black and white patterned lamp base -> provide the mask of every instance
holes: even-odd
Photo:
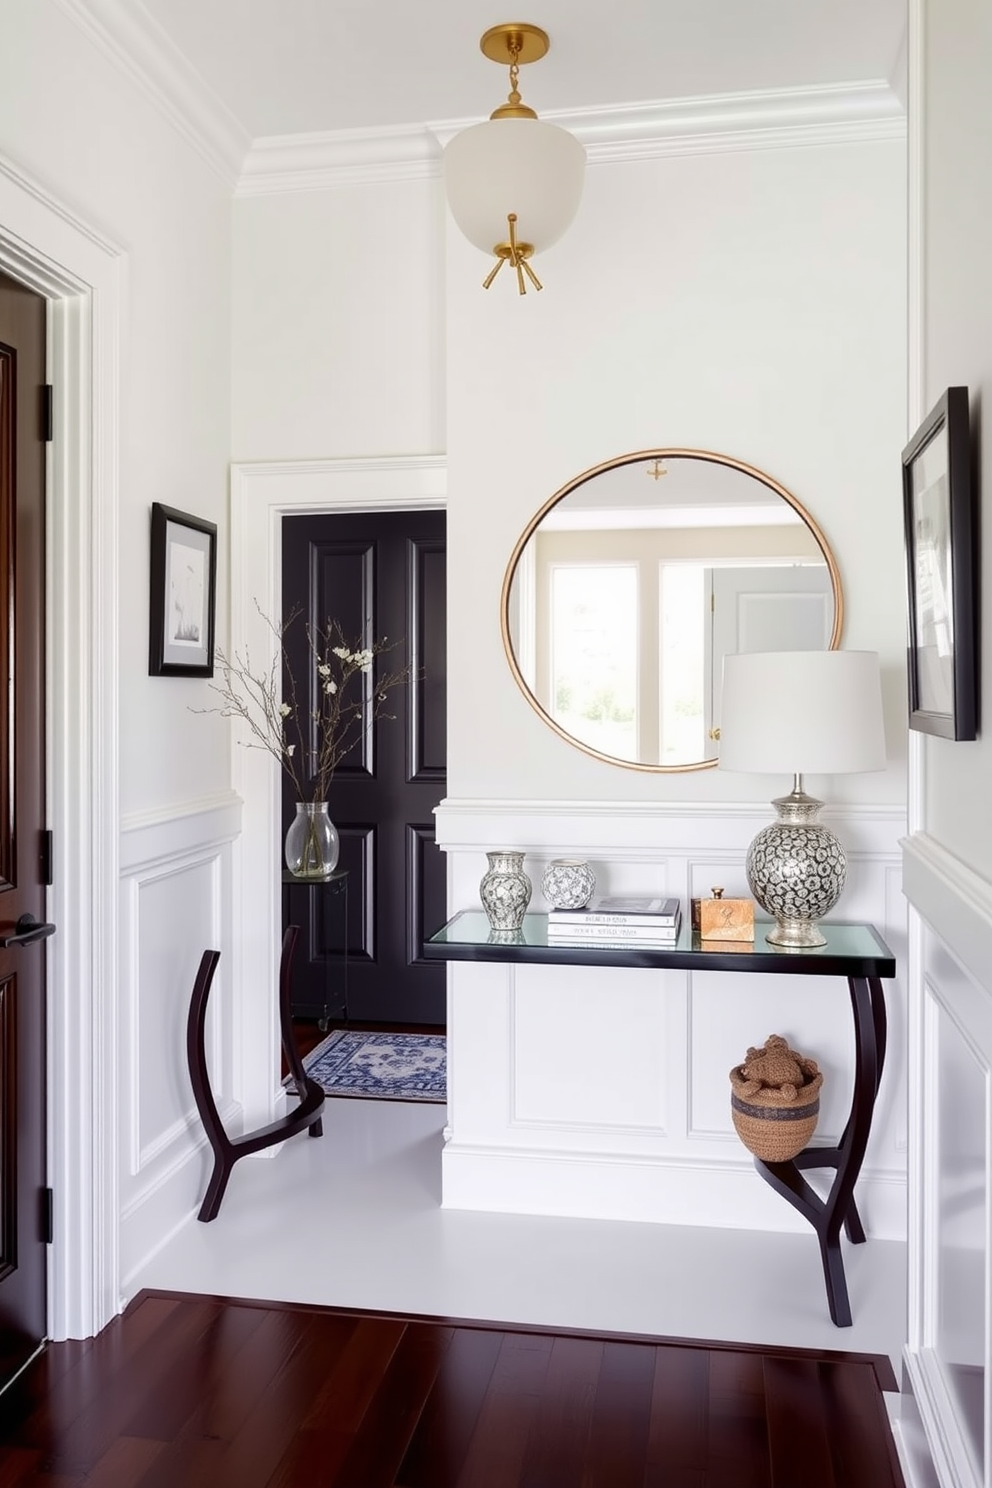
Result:
[[[815,820],[822,803],[799,790],[773,802],[779,812],[779,820],[760,831],[749,847],[746,866],[749,885],[756,902],[778,922],[766,937],[768,943],[788,948],[818,947],[828,943],[816,923],[834,907],[844,887],[847,863],[843,846],[833,832]]]

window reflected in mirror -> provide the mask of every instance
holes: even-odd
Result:
[[[718,750],[722,657],[729,652],[833,647],[839,643],[843,606],[836,565],[816,522],[792,495],[766,475],[730,458],[705,452],[657,450],[618,458],[578,477],[553,497],[530,523],[511,557],[503,587],[503,637],[512,670],[530,702],[561,736],[603,759],[637,768],[661,770],[696,769],[715,763]]]
[[[638,731],[637,713],[639,626],[638,577],[636,565],[551,562],[547,565],[549,603],[538,611],[539,652],[549,657],[551,675],[546,685],[536,683],[548,699],[552,716],[568,733],[602,753],[628,760],[636,758]],[[550,630],[547,645],[540,645],[545,624]]]

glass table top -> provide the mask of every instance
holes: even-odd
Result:
[[[423,948],[426,959],[577,965],[595,965],[836,975],[889,978],[895,976],[895,956],[871,924],[825,921],[819,927],[828,943],[820,948],[787,949],[768,944],[765,934],[774,927],[773,920],[755,920],[755,942],[702,941],[684,918],[678,938],[670,945],[656,946],[618,938],[576,945],[555,943],[553,930],[550,936],[547,913],[526,913],[520,931],[493,931],[483,910],[462,910],[426,941]]]

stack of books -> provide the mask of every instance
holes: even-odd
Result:
[[[632,896],[605,896],[593,900],[583,909],[553,909],[548,913],[548,945],[570,946],[589,945],[627,945],[645,948],[669,948],[677,942],[681,921],[681,909],[678,899]]]

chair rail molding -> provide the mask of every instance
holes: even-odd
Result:
[[[910,903],[926,924],[946,945],[954,947],[954,956],[979,983],[987,985],[992,964],[992,883],[957,858],[926,832],[920,831],[903,840],[903,886]]]
[[[281,615],[281,525],[283,516],[340,512],[443,509],[446,501],[446,459],[437,455],[237,463],[231,471],[231,650],[269,656],[272,642],[264,617]],[[282,852],[279,775],[264,752],[240,747],[233,738],[232,779],[243,803],[241,835],[235,850],[236,911],[230,974],[239,991],[238,1006],[241,1034],[236,1047],[235,1084],[249,1127],[262,1125],[282,1110],[285,1093],[281,1084],[276,990],[280,949],[280,864]]]
[[[242,801],[232,790],[214,797],[192,801],[181,806],[127,815],[121,818],[121,874],[126,876],[146,867],[156,866],[198,849],[206,842],[217,843],[236,840],[240,832]]]
[[[694,854],[709,847],[724,853],[730,847],[745,850],[756,832],[771,819],[769,802],[653,802],[586,799],[563,800],[445,797],[435,810],[439,845],[456,852],[486,849],[497,839],[530,844],[530,850],[599,850],[622,857],[642,855],[655,860],[690,845]],[[905,829],[905,810],[900,806],[833,803],[824,807],[820,817],[842,832],[849,858],[867,854],[898,861],[898,842]]]
[[[54,435],[49,454],[47,567],[49,798],[57,859],[47,916],[59,926],[49,953],[49,1144],[52,1185],[57,1195],[50,1276],[49,1331],[53,1340],[94,1335],[119,1310],[118,1145],[116,1098],[118,1014],[118,587],[119,389],[126,257],[118,247],[5,157],[0,157],[0,268],[49,299],[49,377],[55,386]]]

